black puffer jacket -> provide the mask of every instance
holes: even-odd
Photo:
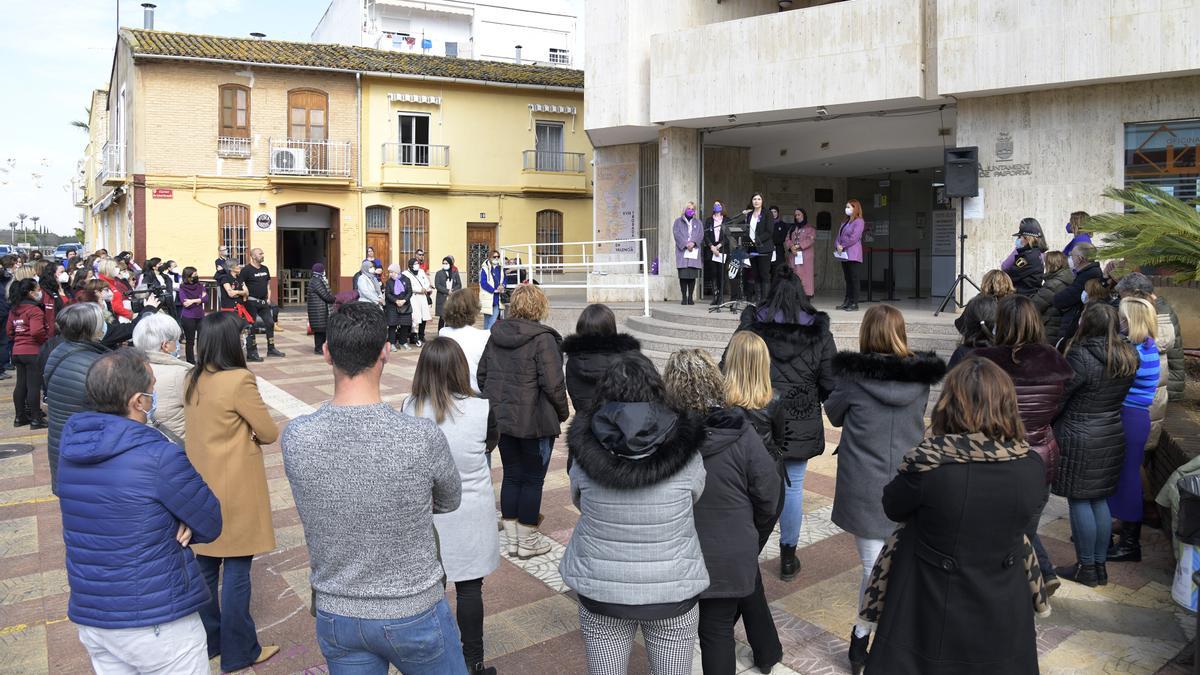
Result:
[[[744,310],[739,330],[748,330],[760,336],[766,342],[771,358],[771,381],[785,420],[782,437],[778,439],[782,460],[806,460],[822,454],[825,448],[824,429],[821,413],[821,404],[837,384],[831,365],[837,351],[830,329],[830,321],[827,314],[819,311],[814,317],[804,314],[792,321],[776,321],[777,317],[767,317],[763,311],[751,306]]]
[[[1156,313],[1169,315],[1174,328],[1175,338],[1171,347],[1167,352],[1167,360],[1169,373],[1167,387],[1169,394],[1170,400],[1179,400],[1183,398],[1186,382],[1184,347],[1184,339],[1181,331],[1179,319],[1175,311],[1163,298],[1159,297],[1156,300]]]
[[[1042,287],[1033,295],[1032,299],[1041,316],[1045,328],[1047,343],[1053,346],[1057,344],[1062,332],[1062,312],[1054,305],[1054,296],[1061,291],[1070,286],[1074,279],[1074,275],[1069,268],[1065,267],[1056,272],[1046,275]]]
[[[618,356],[624,353],[640,351],[640,342],[635,338],[623,332],[612,336],[597,336],[572,334],[562,341],[562,350],[566,359],[565,372],[567,390],[574,408],[577,412],[588,410],[598,382]]]
[[[1084,304],[1082,297],[1087,281],[1094,279],[1103,279],[1103,273],[1098,262],[1092,262],[1077,272],[1070,285],[1053,295],[1053,304],[1062,314],[1060,336],[1069,339],[1074,335]]]
[[[396,281],[388,277],[383,280],[385,305],[385,314],[389,326],[412,326],[412,290],[409,278],[403,274],[399,280],[404,282],[400,293],[396,293]],[[399,299],[405,302],[401,305],[396,304]]]
[[[1114,493],[1124,457],[1125,447],[1121,410],[1125,398],[1134,379],[1133,375],[1117,378],[1106,376],[1107,344],[1105,338],[1091,338],[1074,346],[1065,356],[1075,375],[1065,389],[1063,410],[1054,423],[1054,431],[1062,454],[1058,474],[1052,488],[1054,494],[1073,499],[1100,499]]]
[[[1015,355],[1011,347],[1005,346],[983,348],[976,351],[974,355],[989,359],[1001,367],[1010,377],[1015,385],[1020,416],[1025,428],[1025,440],[1042,459],[1046,470],[1046,483],[1054,483],[1059,462],[1060,450],[1051,425],[1063,405],[1065,388],[1074,376],[1074,372],[1065,358],[1050,345],[1038,344],[1021,347]]]
[[[107,350],[101,344],[89,342],[71,342],[63,341],[50,353],[43,372],[48,408],[48,456],[51,473],[51,491],[57,495],[57,477],[60,440],[63,428],[68,418],[75,413],[92,409],[92,405],[85,391],[87,373],[90,368]]]
[[[741,598],[753,593],[758,569],[758,555],[768,538],[777,519],[781,480],[774,461],[739,408],[713,411],[704,421],[705,437],[700,449],[706,474],[703,496],[693,507],[695,523],[711,584],[702,594],[700,598]]]
[[[331,305],[337,300],[329,286],[325,274],[313,274],[307,285],[306,296],[306,305],[309,325],[314,332],[325,332],[327,328]]]
[[[555,437],[561,433],[561,423],[569,417],[569,413],[560,346],[562,339],[553,328],[534,321],[514,318],[499,320],[491,329],[491,334],[478,367],[477,381],[484,397],[493,402],[499,434],[524,439]]]

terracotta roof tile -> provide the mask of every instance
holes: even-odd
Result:
[[[372,73],[421,75],[477,81],[582,88],[584,84],[583,72],[578,70],[434,56],[381,50],[354,46],[226,37],[125,28],[119,33],[135,56],[153,57],[158,56],[226,60],[274,66],[318,67]]]

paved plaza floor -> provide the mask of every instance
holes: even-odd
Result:
[[[86,655],[66,614],[68,595],[59,507],[49,488],[45,433],[9,427],[5,414],[0,443],[32,444],[34,453],[0,459],[0,673],[85,673],[90,671]],[[1171,602],[1172,563],[1166,540],[1157,532],[1145,532],[1145,560],[1139,564],[1110,564],[1110,585],[1095,590],[1067,582],[1053,599],[1053,615],[1036,623],[1042,673],[1155,673],[1168,664],[1194,634],[1195,620]],[[774,673],[847,673],[846,652],[860,575],[853,538],[829,521],[835,487],[837,429],[827,432],[828,453],[809,463],[799,555],[804,569],[792,583],[779,581],[777,534],[760,557],[764,582],[784,646],[785,660]],[[578,514],[571,503],[561,438],[545,482],[544,530],[556,543],[551,553],[525,562],[503,556],[499,568],[484,583],[487,661],[503,674],[586,673],[575,599],[556,571]],[[308,561],[302,530],[276,444],[264,449],[277,542],[277,550],[254,559],[252,608],[262,644],[280,644],[281,654],[253,671],[259,673],[327,673],[316,639],[309,606]],[[301,315],[286,314],[278,343],[289,356],[253,365],[263,397],[281,424],[312,409],[333,394],[331,370],[313,351]],[[1057,564],[1074,561],[1064,500],[1052,498],[1041,527],[1042,538]],[[384,398],[398,406],[408,390],[418,356],[416,351],[395,353],[384,376]],[[636,647],[629,672],[646,673],[645,651]],[[0,383],[0,401],[8,411],[12,380]],[[741,670],[750,670],[744,642],[739,642]],[[492,478],[498,492],[501,472],[497,466]]]

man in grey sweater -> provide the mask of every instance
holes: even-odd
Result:
[[[461,497],[461,480],[445,438],[434,422],[402,414],[380,399],[380,377],[389,356],[386,321],[380,307],[365,303],[348,303],[330,317],[324,355],[335,373],[335,397],[315,412],[291,421],[281,438],[284,464],[307,540],[316,605],[318,642],[333,674],[353,665],[354,671],[386,673],[389,663],[408,675],[467,673],[458,628],[445,596],[444,581],[432,516],[457,510]]]

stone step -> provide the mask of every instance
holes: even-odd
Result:
[[[719,357],[732,335],[732,330],[723,333],[715,330],[704,331],[672,328],[670,324],[659,322],[647,327],[643,322],[635,324],[632,320],[626,323],[626,331],[641,342],[643,351],[652,351],[670,353],[679,349],[692,348],[706,349]],[[934,351],[947,360],[954,350],[956,342],[939,335],[909,334],[909,347],[916,351]],[[856,350],[858,346],[858,335],[834,335],[834,340],[839,350]]]
[[[709,313],[707,307],[698,304],[694,306],[660,305],[651,308],[651,318],[666,322],[693,326],[714,327],[730,324],[736,327],[740,319],[740,314],[725,311]],[[928,320],[909,318],[906,323],[909,334],[942,335],[956,339],[958,335],[949,316],[935,317],[930,316]],[[844,334],[857,336],[863,312],[870,305],[861,305],[863,311],[852,313],[840,312],[836,310],[830,310],[831,330],[835,335]]]

